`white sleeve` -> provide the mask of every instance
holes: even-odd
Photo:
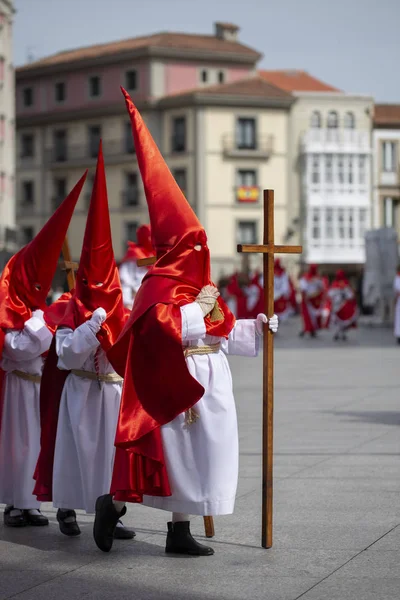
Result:
[[[4,357],[17,362],[32,360],[40,356],[49,349],[52,339],[52,333],[40,319],[36,317],[32,317],[26,321],[22,330],[18,331],[9,331],[5,336],[3,353]]]
[[[59,358],[57,367],[64,370],[80,369],[86,361],[96,350],[100,344],[99,340],[91,331],[85,322],[74,331],[68,328],[58,329],[56,333],[56,351]]]
[[[301,291],[302,292],[306,292],[308,287],[308,282],[303,278],[302,277],[299,281],[299,287]]]
[[[241,356],[254,357],[258,355],[260,348],[260,337],[256,334],[255,319],[242,319],[236,321],[235,325],[227,339],[223,338],[221,341],[221,348],[225,354],[232,355],[237,355]]]
[[[194,302],[181,307],[182,329],[182,342],[198,340],[204,338],[206,334],[206,327],[202,310],[197,302]]]

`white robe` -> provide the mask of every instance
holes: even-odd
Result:
[[[53,503],[56,508],[82,509],[89,513],[94,513],[96,497],[109,492],[115,451],[114,445],[121,395],[122,383],[102,382],[100,391],[98,381],[80,377],[71,373],[67,377],[62,394],[59,414],[54,461],[53,480]],[[95,372],[94,358],[100,344],[97,338],[85,323],[73,331],[67,328],[58,330],[56,334],[56,349],[59,357],[58,364],[59,369],[70,370],[74,369]],[[115,373],[104,352],[100,347],[98,354],[99,373],[105,374]]]
[[[123,295],[124,306],[131,309],[136,295],[144,277],[148,271],[148,267],[139,267],[135,261],[128,261],[121,264],[119,268],[119,274]]]
[[[395,309],[394,320],[394,336],[400,340],[400,275],[396,275],[394,282],[394,290],[396,297]]]
[[[192,355],[186,358],[188,368],[193,377],[205,388],[205,394],[193,408],[199,416],[198,420],[190,425],[186,425],[184,412],[171,422],[161,427],[162,440],[169,480],[172,491],[172,497],[156,497],[144,496],[144,505],[169,511],[201,515],[215,515],[232,514],[234,507],[238,475],[238,435],[236,409],[233,394],[231,374],[226,354],[234,354],[244,356],[257,356],[259,348],[259,339],[256,333],[254,320],[238,320],[228,340],[207,336],[202,312],[197,302],[181,307],[182,323],[182,340],[184,346],[194,346],[209,345],[221,341],[221,349],[216,354]]]
[[[0,366],[6,373],[4,384],[2,423],[0,438],[0,503],[8,504],[20,509],[38,509],[41,505],[33,494],[34,482],[33,477],[40,449],[40,382],[26,381],[11,372],[15,370],[34,375],[41,375],[44,361],[41,355],[51,346],[52,334],[40,318],[33,317],[26,321],[22,330],[13,330],[6,333],[2,359]]]

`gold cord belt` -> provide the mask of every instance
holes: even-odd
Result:
[[[119,375],[115,373],[105,374],[99,374],[89,371],[72,369],[71,373],[79,377],[88,379],[100,382],[109,383],[123,383],[123,378],[119,376]]]
[[[16,370],[15,370],[11,372],[11,373],[22,379],[27,381],[31,381],[35,383],[40,383],[41,381],[41,375],[38,375],[26,373],[22,371]]]
[[[185,358],[192,355],[206,355],[216,353],[220,350],[221,346],[221,342],[217,342],[217,343],[209,345],[199,346],[189,346],[184,348],[184,354]]]
[[[218,353],[221,347],[221,343],[217,341],[217,343],[209,345],[199,346],[189,346],[183,349],[185,358],[194,355],[206,355],[216,353]],[[187,426],[194,424],[200,417],[198,413],[192,408],[189,408],[185,413],[185,422]]]

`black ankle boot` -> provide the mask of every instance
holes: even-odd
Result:
[[[65,535],[71,537],[78,536],[82,533],[76,520],[76,514],[74,510],[68,510],[58,509],[56,517],[59,524],[60,531]],[[75,520],[66,522],[66,518],[72,518]]]
[[[214,550],[210,547],[198,543],[192,536],[190,530],[190,521],[184,522],[175,522],[177,523],[168,522],[168,531],[165,552],[170,553],[183,554],[195,556],[209,556],[214,554]]]
[[[119,520],[126,512],[126,508],[125,506],[119,514],[116,509],[113,503],[111,494],[106,494],[98,498],[96,502],[96,511],[93,529],[93,534],[95,542],[99,549],[105,552],[109,552],[112,548],[114,537],[114,531]]]

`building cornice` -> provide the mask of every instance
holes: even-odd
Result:
[[[329,92],[319,91],[321,92],[313,91],[294,91],[290,93],[299,98],[312,98],[332,100],[336,100],[340,99],[345,100],[358,100],[374,102],[374,98],[369,95],[357,94],[353,94],[345,92]]]
[[[157,59],[174,59],[200,62],[201,61],[223,63],[229,63],[249,65],[255,65],[262,56],[261,54],[256,56],[251,56],[241,53],[228,53],[220,51],[214,51],[187,49],[182,49],[166,47],[153,47],[149,46],[116,53],[70,61],[39,65],[35,66],[23,65],[16,68],[16,82],[30,79],[73,71],[77,71],[94,67],[97,69],[100,67],[123,63],[132,60],[146,59],[150,58]]]
[[[157,103],[157,107],[161,109],[174,108],[179,108],[189,106],[221,106],[219,107],[237,106],[261,108],[281,108],[288,109],[295,102],[295,98],[277,98],[253,96],[218,94],[210,94],[200,93],[189,94],[180,96],[173,96],[160,99]]]

